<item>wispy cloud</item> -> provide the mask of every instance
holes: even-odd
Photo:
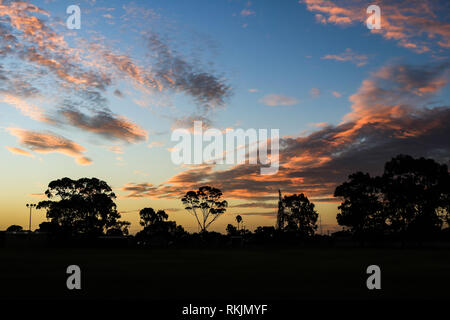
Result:
[[[158,141],[154,141],[152,142],[147,146],[150,148],[163,146],[165,144],[163,143]]]
[[[367,64],[368,60],[368,56],[360,54],[358,54],[354,52],[349,48],[347,48],[344,53],[338,54],[329,54],[322,57],[321,59],[330,60],[334,60],[343,62],[347,61],[351,62],[359,67],[364,65]]]
[[[270,95],[266,95],[259,101],[267,106],[286,106],[295,105],[299,103],[299,100],[293,97],[291,97],[283,95],[273,94],[268,94]]]
[[[104,138],[118,140],[130,143],[137,143],[147,140],[148,132],[128,118],[117,114],[110,109],[107,92],[112,92],[118,97],[123,97],[123,93],[115,87],[123,81],[148,98],[161,93],[181,93],[193,98],[196,113],[205,118],[210,116],[209,112],[218,106],[223,107],[232,90],[225,77],[209,69],[204,68],[199,59],[189,59],[172,47],[170,43],[153,28],[139,30],[128,28],[129,35],[141,38],[142,49],[147,52],[146,58],[133,56],[122,52],[113,45],[115,39],[106,39],[98,31],[86,32],[92,36],[84,38],[76,38],[74,46],[69,45],[65,38],[66,32],[62,32],[61,23],[52,18],[49,12],[27,2],[12,1],[0,3],[0,57],[8,57],[13,63],[0,65],[0,99],[21,111],[25,115],[35,120],[66,128],[70,126],[99,135]],[[123,5],[124,14],[120,18],[121,22],[131,21],[138,23],[137,17],[146,21],[151,18],[157,19],[157,14],[151,9],[140,9],[133,5]],[[46,109],[37,106],[34,99],[46,97]],[[106,10],[104,17],[111,18],[110,10]]]
[[[66,109],[61,110],[57,113],[62,116],[66,123],[83,130],[98,134],[108,139],[117,140],[121,140],[130,143],[134,143],[147,140],[147,131],[123,116],[116,116],[110,112],[100,111],[91,116],[82,113],[74,109]]]
[[[245,17],[257,14],[252,10],[248,9],[243,9],[242,11],[241,9],[240,15]]]
[[[321,93],[320,89],[316,88],[312,88],[310,91],[310,93],[311,97],[316,98],[320,96],[321,94]]]
[[[23,155],[25,156],[34,158],[34,155],[29,152],[26,151],[19,148],[6,146],[5,148],[9,150],[11,153],[19,155]]]
[[[84,147],[70,140],[58,135],[51,133],[41,133],[18,128],[7,128],[6,130],[12,135],[17,137],[19,139],[19,143],[24,146],[37,153],[60,153],[75,158],[78,164],[85,165],[89,164],[93,161],[83,155],[86,150]]]
[[[380,6],[382,13],[381,29],[373,29],[369,32],[376,34],[381,34],[385,39],[397,41],[400,46],[413,50],[419,53],[430,51],[432,47],[439,48],[450,48],[450,25],[443,14],[443,20],[438,18],[440,12],[446,10],[447,4],[445,0],[430,1],[418,0],[401,0],[397,1],[379,0],[374,3]],[[365,14],[368,5],[367,1],[359,0],[342,1],[328,0],[300,0],[299,3],[306,4],[306,8],[312,12],[316,12],[315,16],[317,21],[324,24],[347,25],[357,22],[365,24],[368,15]]]
[[[337,97],[335,98],[339,98],[343,95],[339,92],[337,91],[332,91],[333,96]]]

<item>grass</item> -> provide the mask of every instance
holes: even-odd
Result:
[[[221,250],[179,249],[164,250],[136,249],[9,249],[1,248],[0,253],[0,299],[9,298],[97,298],[188,299],[272,299],[361,299],[368,298],[421,299],[450,299],[450,251],[423,249],[410,250],[392,249],[317,248],[283,249],[225,249]],[[80,265],[82,272],[82,291],[69,291],[66,287],[66,267],[72,264]],[[369,291],[366,287],[366,267],[372,264],[380,265],[382,274],[381,281],[382,291]]]

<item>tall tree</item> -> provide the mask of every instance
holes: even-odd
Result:
[[[382,199],[381,191],[379,187],[379,178],[373,178],[367,173],[357,172],[350,175],[348,181],[336,187],[334,196],[343,198],[343,201],[339,207],[340,213],[337,214],[337,221],[339,225],[346,226],[350,228],[353,233],[358,235],[368,231],[381,231],[386,229],[386,217],[383,212]]]
[[[122,217],[117,210],[116,205],[114,201],[116,197],[109,185],[105,182],[96,178],[82,178],[78,180],[73,180],[69,178],[64,178],[50,182],[45,193],[49,199],[59,199],[56,201],[46,200],[39,203],[37,207],[42,208],[47,210],[47,218],[60,227],[65,230],[72,233],[80,233],[94,235],[101,234],[107,230],[112,228],[127,229],[129,222],[118,220]]]
[[[393,229],[397,231],[411,231],[417,234],[425,235],[440,230],[444,219],[438,215],[441,212],[448,212],[450,197],[448,167],[444,164],[440,164],[431,159],[427,159],[423,158],[415,159],[407,155],[398,155],[385,164],[384,173],[382,177],[386,206]]]
[[[196,191],[188,191],[182,199],[182,203],[184,204],[187,211],[194,216],[201,231],[206,232],[208,227],[221,216],[225,212],[228,205],[227,201],[222,200],[222,193],[219,189],[208,186],[202,186]]]
[[[239,215],[236,216],[237,225],[237,229],[239,232],[239,228],[241,221],[242,223],[242,217]]]
[[[287,221],[287,225],[284,230],[290,231],[294,231],[299,233],[304,236],[312,236],[317,228],[317,224],[318,214],[315,210],[315,205],[302,193],[298,195],[296,194],[289,196],[284,196],[283,200],[283,204]]]

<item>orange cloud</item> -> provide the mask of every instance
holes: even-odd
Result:
[[[283,95],[273,94],[269,94],[260,99],[260,102],[266,105],[267,106],[287,106],[294,105],[299,103],[298,99],[291,97]]]
[[[370,33],[381,34],[385,39],[398,41],[399,45],[413,50],[419,53],[430,51],[430,46],[436,46],[442,48],[446,48],[450,47],[450,24],[446,21],[438,20],[438,16],[439,12],[445,10],[445,1],[407,0],[394,1],[386,0],[379,0],[374,3],[380,6],[382,15],[381,29],[371,29]],[[303,0],[299,3],[305,3],[308,10],[313,12],[317,12],[315,16],[317,21],[324,24],[348,25],[357,22],[365,24],[367,18],[366,9],[369,5],[367,1],[359,0],[342,1],[328,0]]]
[[[34,120],[47,122],[48,121],[49,121],[45,114],[44,110],[32,104],[27,102],[23,99],[19,97],[9,94],[4,94],[2,98],[2,101],[9,104],[13,106],[19,110],[25,115],[29,117]]]
[[[18,128],[7,128],[6,130],[12,135],[18,137],[20,143],[35,152],[40,153],[60,153],[75,158],[78,164],[85,165],[92,163],[90,159],[84,157],[83,154],[86,150],[84,147],[72,141],[60,136],[50,133],[40,133]]]
[[[92,160],[86,157],[78,157],[77,159],[76,157],[76,162],[81,165],[88,165],[92,164]]]
[[[5,148],[9,150],[11,153],[19,155],[22,155],[34,158],[34,155],[24,150],[15,147],[11,147],[7,146]]]

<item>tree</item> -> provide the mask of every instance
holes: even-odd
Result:
[[[317,224],[318,215],[314,208],[315,208],[315,205],[309,201],[309,199],[302,193],[298,195],[296,194],[289,196],[284,196],[283,200],[283,204],[285,211],[287,222],[286,231],[293,231],[298,233],[304,236],[312,236],[317,228],[316,222]]]
[[[140,224],[145,228],[136,234],[136,239],[145,243],[157,246],[165,246],[172,242],[183,238],[187,234],[181,225],[177,225],[175,221],[166,221],[168,217],[164,210],[159,210],[156,212],[151,208],[145,208],[139,211],[141,219]]]
[[[386,217],[383,212],[382,197],[378,178],[373,178],[367,173],[357,172],[350,175],[348,181],[336,187],[334,194],[335,197],[342,197],[343,201],[338,208],[341,212],[337,214],[337,221],[339,225],[349,227],[352,233],[359,235],[365,232],[372,231],[382,231],[386,230]]]
[[[417,235],[428,235],[440,230],[445,218],[439,215],[443,212],[448,212],[450,196],[448,167],[444,164],[440,164],[431,159],[427,159],[423,158],[415,159],[407,155],[398,155],[385,164],[384,172],[382,177],[384,194],[386,203],[386,208],[392,228],[396,231],[404,232],[406,231],[411,232]]]
[[[239,232],[239,226],[242,221],[242,217],[239,215],[236,216],[237,225],[237,229]]]
[[[43,222],[39,224],[39,227],[38,231],[52,234],[55,234],[60,231],[60,227],[57,223],[51,222]]]
[[[254,234],[254,238],[257,243],[275,243],[277,239],[276,238],[277,232],[283,232],[276,229],[272,226],[259,226],[255,229]]]
[[[188,191],[182,199],[182,203],[185,205],[185,209],[196,218],[198,225],[202,232],[206,232],[208,227],[224,213],[228,204],[226,200],[222,200],[222,193],[219,189],[208,186],[204,186],[195,191]]]
[[[21,226],[17,225],[13,225],[9,226],[6,230],[8,232],[19,232],[23,231],[23,228]]]
[[[334,195],[344,199],[339,208],[341,212],[337,216],[337,221],[341,225],[350,227],[353,233],[366,233],[370,231],[384,232],[391,231],[396,234],[409,234],[422,238],[438,232],[442,227],[444,221],[448,221],[450,205],[450,177],[447,165],[438,163],[431,159],[420,158],[416,159],[407,155],[398,155],[385,164],[383,176],[371,178],[369,174],[358,172],[349,176],[349,180],[336,188]]]
[[[166,214],[164,210],[158,210],[157,212],[152,208],[145,208],[139,211],[140,218],[140,225],[144,227],[145,228],[152,224],[164,221],[168,219],[168,215]]]
[[[230,236],[236,236],[238,233],[238,229],[234,226],[232,224],[228,224],[226,228],[227,234]]]
[[[57,202],[49,200],[39,202],[37,209],[43,208],[47,210],[47,218],[67,232],[72,233],[79,233],[91,235],[99,235],[109,229],[114,229],[118,228],[122,230],[127,229],[129,222],[118,220],[122,217],[117,210],[114,200],[116,196],[110,187],[107,183],[96,178],[82,178],[78,180],[73,180],[69,178],[64,178],[50,182],[48,188],[45,192],[46,196],[50,199],[58,198]]]

